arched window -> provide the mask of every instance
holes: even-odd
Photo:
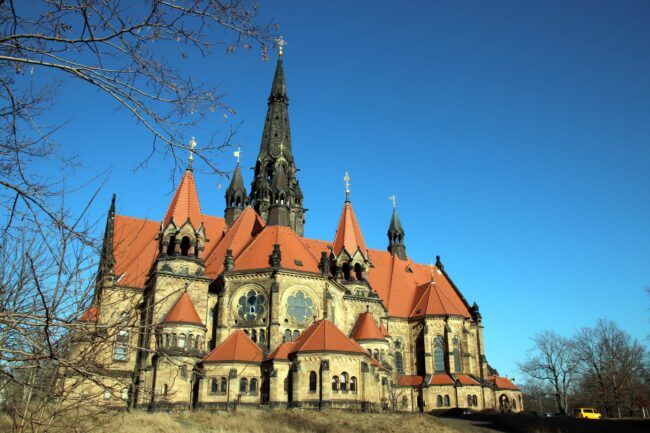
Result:
[[[347,392],[348,380],[349,377],[347,373],[343,372],[340,379],[340,390],[343,392]]]
[[[202,346],[201,345],[201,338],[200,336],[196,336],[194,344],[195,344],[195,349],[197,350],[201,350]]]
[[[372,357],[373,356],[372,349],[369,349],[367,350],[370,356]]]
[[[218,383],[216,378],[212,378],[210,384],[210,393],[215,394],[218,392]]]
[[[258,332],[259,338],[259,344],[263,346],[267,345],[266,344],[266,339],[265,330],[259,330],[259,334]]]
[[[353,376],[350,379],[350,391],[354,393],[358,392],[357,391],[357,378]]]
[[[471,395],[467,395],[467,405],[468,407],[472,407],[473,406],[472,397]]]
[[[284,335],[283,341],[286,342],[287,342],[291,341],[292,337],[291,330],[287,329],[286,328]]]
[[[177,339],[176,334],[172,334],[171,337],[171,346],[172,348],[176,348],[177,346]]]
[[[402,346],[402,341],[400,339],[396,339],[394,343],[395,349],[400,350],[401,350]]]
[[[375,349],[373,353],[375,354],[373,355],[376,360],[379,360],[379,350],[377,349]]]
[[[347,263],[343,263],[342,268],[343,275],[345,280],[350,280],[351,274],[350,265]]]
[[[456,373],[462,372],[462,364],[461,359],[460,342],[458,338],[459,337],[454,337],[453,340],[453,346],[454,368]]]
[[[180,375],[181,379],[186,380],[187,378],[187,367],[186,365],[182,365],[180,368]]]
[[[178,340],[178,347],[181,348],[185,348],[186,337],[185,334],[180,334]]]
[[[359,281],[362,281],[363,279],[362,267],[361,266],[359,263],[356,263],[354,267],[356,279]]]
[[[225,393],[227,392],[228,380],[226,377],[221,377],[220,384],[220,391],[221,393]]]
[[[187,346],[188,350],[191,350],[193,347],[193,335],[191,334],[189,334],[187,338]]]
[[[339,387],[339,380],[338,376],[333,376],[332,379],[332,391],[338,391]]]
[[[317,388],[317,375],[315,371],[311,371],[309,377],[309,391],[312,392],[316,392]]]
[[[473,406],[477,407],[478,405],[478,400],[476,395],[474,395],[473,394],[472,399]]]
[[[181,255],[184,256],[188,256],[190,247],[190,241],[189,237],[185,236],[184,236],[181,241],[180,250],[181,248]]]
[[[405,396],[403,396],[401,402],[401,408],[403,409],[407,408],[408,404],[408,398]]]
[[[293,333],[293,340],[296,340],[300,335],[300,331],[296,330],[294,330]]]
[[[395,367],[398,373],[403,374],[404,370],[403,369],[403,360],[401,352],[397,351],[395,353]]]
[[[164,343],[164,347],[166,348],[170,347],[170,336],[169,334],[165,334],[164,337],[165,341]]]
[[[450,406],[450,399],[448,395],[445,395],[444,398],[444,406]]]
[[[252,395],[257,395],[257,380],[256,378],[252,378],[250,381],[250,387],[249,387],[251,396]]]
[[[251,333],[251,340],[256,343],[257,343],[257,332],[256,330],[252,330]]]
[[[443,340],[441,336],[436,336],[434,339],[434,348],[433,352],[434,364],[434,372],[445,372],[444,348],[444,344]]]
[[[516,399],[513,398],[512,401],[512,408],[513,410],[517,408]]]
[[[167,255],[174,255],[175,253],[175,249],[176,239],[174,235],[171,235],[169,239],[169,243],[167,247]]]
[[[443,399],[441,395],[438,395],[436,401],[436,406],[438,407],[442,407],[443,405]]]
[[[241,378],[240,381],[240,393],[242,394],[246,394],[248,389],[248,382],[247,378]]]

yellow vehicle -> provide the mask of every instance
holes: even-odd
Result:
[[[599,413],[596,409],[590,408],[575,408],[573,411],[573,416],[577,418],[590,419],[601,419],[602,416],[600,412]]]

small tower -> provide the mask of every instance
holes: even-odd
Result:
[[[234,172],[229,186],[225,193],[226,207],[224,216],[226,224],[229,226],[236,220],[239,215],[248,204],[247,192],[244,186],[240,165],[239,156],[239,150],[234,153],[238,159],[235,171]]]
[[[404,241],[405,233],[398,216],[396,209],[396,196],[394,195],[389,198],[393,201],[393,211],[387,234],[388,235],[389,243],[387,250],[393,255],[395,255],[402,260],[406,260],[406,255]]]

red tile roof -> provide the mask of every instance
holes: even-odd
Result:
[[[373,365],[380,369],[381,370],[385,370],[385,368],[381,362],[375,358],[373,357],[371,357],[371,365]]]
[[[218,346],[202,359],[204,363],[233,362],[245,362],[258,363],[262,361],[262,349],[256,344],[241,330],[236,330]]]
[[[165,323],[185,323],[199,325],[203,325],[203,324],[188,293],[184,292],[170,310],[164,320]]]
[[[186,170],[170,204],[163,221],[164,226],[167,226],[173,218],[176,227],[181,227],[189,219],[195,229],[199,228],[202,222],[202,218],[197,190],[192,170]]]
[[[333,352],[356,353],[368,355],[367,351],[355,341],[345,336],[330,320],[324,319],[315,322],[302,333],[294,342],[295,344],[290,353],[313,352]]]
[[[487,379],[495,385],[497,389],[503,389],[518,390],[519,388],[509,379],[504,377],[496,376],[491,376]]]
[[[385,334],[375,321],[371,313],[369,312],[360,313],[351,333],[351,337],[356,340],[385,340]]]
[[[333,247],[334,249],[334,254],[338,256],[344,248],[350,255],[354,255],[358,248],[364,256],[368,252],[354,211],[350,202],[345,202],[336,233]]]
[[[274,244],[280,244],[281,260],[281,267],[283,268],[311,272],[319,272],[319,260],[311,252],[301,239],[291,228],[282,226],[266,226],[262,230],[241,254],[235,260],[234,270],[260,269],[269,267],[269,258],[273,251]]]
[[[98,307],[94,306],[90,306],[82,315],[79,319],[81,321],[96,322],[98,319],[99,315],[99,311]]]
[[[116,283],[120,286],[136,288],[144,288],[148,274],[158,253],[158,244],[156,237],[160,230],[160,222],[119,215],[115,215],[114,240],[115,274],[118,279]]]
[[[469,311],[457,295],[453,291],[444,289],[442,285],[438,285],[436,282],[432,281],[419,287],[418,290],[417,301],[412,311],[411,316],[416,317],[428,315],[461,316],[470,317]]]
[[[459,383],[463,385],[480,385],[478,381],[467,375],[461,374],[457,374],[456,377]]]
[[[441,374],[433,374],[430,379],[429,381],[429,385],[454,385],[455,383],[453,379],[447,374],[443,373],[439,373]]]
[[[397,378],[397,383],[402,386],[419,386],[423,384],[424,380],[425,379],[421,376],[409,375],[399,375]]]
[[[267,360],[288,360],[289,354],[293,352],[295,346],[295,342],[283,342],[273,351],[264,359]]]

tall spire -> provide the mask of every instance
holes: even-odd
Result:
[[[97,302],[100,296],[103,285],[111,282],[114,277],[114,268],[115,264],[114,249],[115,205],[116,199],[116,195],[113,193],[107,217],[103,241],[97,278],[97,285],[95,293],[95,298],[93,303]]]
[[[393,255],[397,255],[401,259],[406,261],[406,255],[404,242],[405,233],[398,216],[396,208],[396,198],[394,195],[390,197],[393,202],[393,211],[387,234],[389,240],[388,251]]]
[[[304,220],[303,195],[296,176],[297,169],[294,162],[288,112],[289,99],[287,95],[281,50],[280,50],[270,94],[268,100],[268,108],[259,153],[255,167],[255,173],[251,188],[249,199],[250,204],[265,221],[270,222],[270,208],[279,198],[278,185],[282,184],[284,191],[282,204],[287,210],[287,224],[301,236],[304,231]],[[282,48],[285,44],[283,39],[278,41],[278,47]]]
[[[226,205],[225,215],[224,216],[226,224],[229,226],[235,221],[248,203],[247,192],[244,185],[239,160],[240,150],[238,150],[233,153],[237,158],[237,164],[231,180],[230,184],[225,193]]]
[[[197,190],[192,170],[189,167],[185,172],[183,177],[176,191],[167,211],[163,221],[163,226],[167,226],[173,220],[175,226],[179,228],[189,220],[194,228],[197,229],[202,225],[202,218]]]

